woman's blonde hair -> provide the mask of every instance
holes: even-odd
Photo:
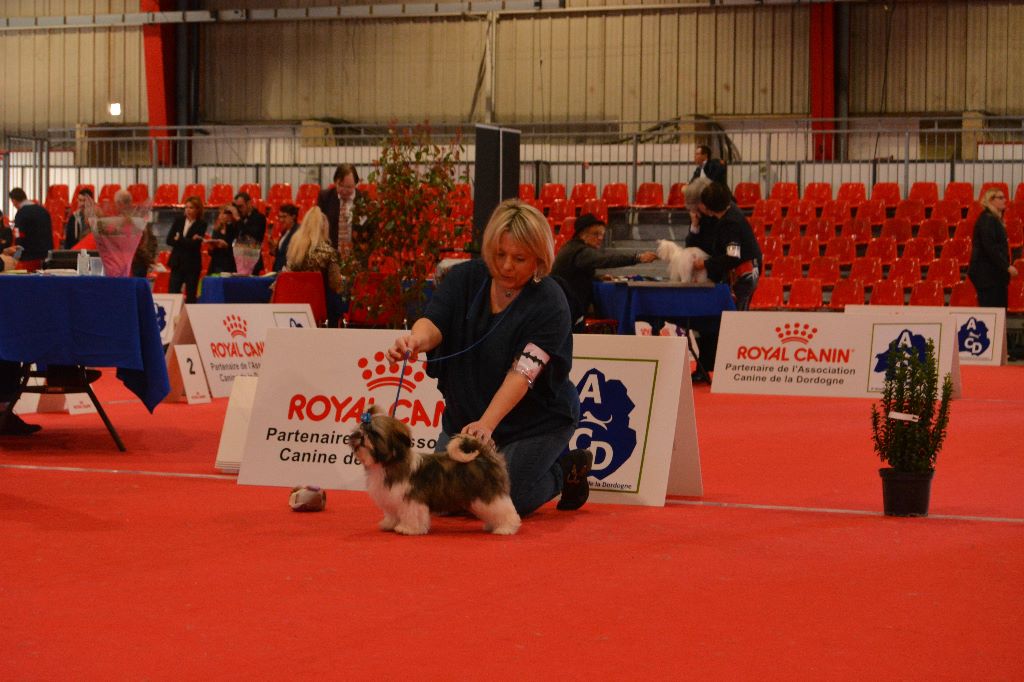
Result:
[[[290,239],[286,259],[288,269],[293,270],[304,265],[308,258],[319,243],[328,241],[327,221],[325,216],[319,207],[314,206],[309,209],[303,218],[299,227]]]
[[[1005,195],[1006,194],[1003,189],[995,187],[991,187],[983,193],[980,201],[981,205],[990,213],[1001,220],[1002,220],[1002,214],[998,213],[991,203],[994,196],[1001,193]]]
[[[698,212],[701,201],[700,198],[703,191],[711,182],[708,178],[701,176],[686,185],[684,189],[684,201],[686,209],[691,212]]]
[[[534,254],[538,262],[537,272],[534,277],[540,278],[549,274],[554,260],[554,245],[551,229],[542,212],[531,205],[516,199],[509,199],[498,205],[490,217],[484,232],[481,249],[483,258],[489,269],[494,270],[494,261],[501,236],[507,233],[511,239]]]

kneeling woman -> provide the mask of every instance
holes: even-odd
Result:
[[[427,352],[427,374],[436,378],[446,404],[437,450],[442,451],[453,434],[462,433],[493,440],[507,459],[515,508],[524,517],[561,493],[558,509],[578,509],[590,493],[586,477],[592,464],[591,452],[577,449],[558,461],[574,432],[579,414],[578,393],[568,377],[573,357],[569,307],[561,287],[548,276],[554,257],[551,231],[543,215],[533,207],[514,199],[499,204],[486,226],[482,244],[483,261],[473,260],[454,266],[434,294],[423,317],[414,324],[411,333],[396,340],[388,352],[391,361],[415,360],[419,352]]]

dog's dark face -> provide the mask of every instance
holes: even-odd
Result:
[[[351,435],[349,441],[355,455],[368,465],[378,464],[386,468],[408,461],[412,443],[411,432],[408,426],[397,419],[383,414],[375,414],[371,413]]]

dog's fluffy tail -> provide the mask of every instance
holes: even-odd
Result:
[[[467,436],[460,435],[452,438],[449,442],[446,449],[448,455],[452,460],[463,463],[467,463],[474,460],[482,451],[482,445],[477,439]]]

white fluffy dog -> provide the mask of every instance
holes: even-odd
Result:
[[[686,283],[704,283],[708,281],[708,276],[705,269],[694,269],[695,260],[706,260],[710,255],[698,247],[682,247],[669,240],[659,240],[656,252],[660,260],[668,261],[669,280]]]

